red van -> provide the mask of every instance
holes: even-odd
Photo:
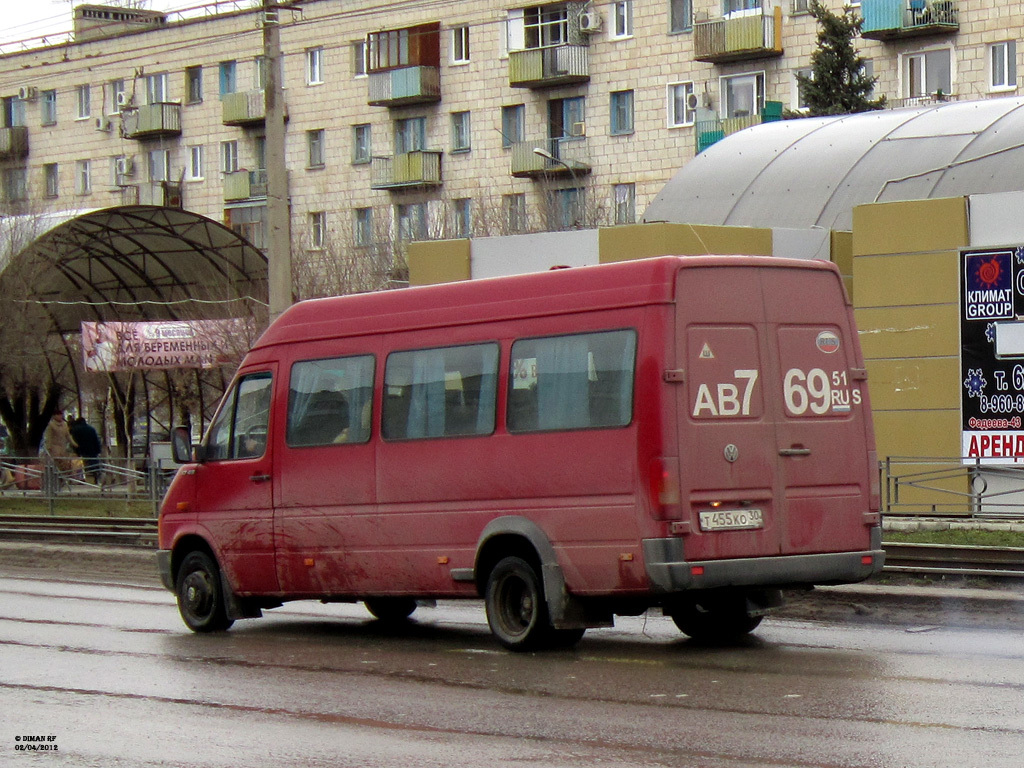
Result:
[[[717,638],[751,632],[787,587],[859,582],[882,569],[878,483],[865,370],[849,303],[836,267],[826,262],[718,256],[671,257],[301,302],[271,325],[243,361],[202,443],[192,449],[183,429],[174,434],[180,469],[162,505],[159,530],[161,576],[191,630],[213,632],[289,600],[360,601],[381,620],[405,619],[419,600],[483,597],[491,630],[512,651],[573,644],[590,628],[658,606],[690,637]]]

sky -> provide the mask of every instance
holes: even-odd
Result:
[[[72,4],[64,0],[0,0],[3,22],[0,28],[0,43],[7,43],[28,38],[69,31],[72,25]],[[195,8],[208,2],[212,5],[212,0],[151,0],[146,7],[150,10],[167,11]],[[102,0],[75,0],[74,5],[85,4],[104,4]]]

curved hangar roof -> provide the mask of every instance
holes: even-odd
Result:
[[[239,314],[240,304],[265,304],[267,288],[267,257],[233,231],[215,221],[181,209],[150,206],[133,206],[8,218],[0,225],[0,289],[10,280],[12,286],[30,285],[28,300],[43,307],[58,332],[78,332],[81,321],[126,321],[183,319],[195,316],[197,305],[206,305],[205,317],[227,317]]]
[[[735,133],[709,147],[678,171],[646,209],[643,222],[669,221],[678,223],[793,228],[852,229],[852,207],[873,202],[950,197],[1024,189],[1024,98],[1002,98],[820,118],[809,118],[766,123]]]

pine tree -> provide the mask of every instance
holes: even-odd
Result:
[[[809,10],[818,23],[817,50],[811,55],[812,73],[810,77],[798,74],[796,79],[805,103],[811,116],[847,114],[882,109],[887,101],[884,96],[870,100],[877,78],[868,76],[865,71],[865,61],[853,45],[853,38],[860,34],[863,19],[848,5],[843,8],[842,14],[833,13],[818,0],[812,0]]]

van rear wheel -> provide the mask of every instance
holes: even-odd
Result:
[[[364,600],[364,604],[368,611],[377,619],[384,622],[398,622],[407,619],[415,610],[417,606],[416,601],[412,598],[397,597],[399,598],[377,598]]]
[[[725,642],[737,639],[750,633],[760,624],[762,617],[749,615],[744,596],[699,600],[674,607],[669,614],[679,630],[695,640],[711,642]]]
[[[486,612],[490,629],[502,646],[513,651],[528,651],[548,647],[569,647],[579,640],[584,632],[577,630],[556,631],[552,628],[544,596],[541,578],[535,568],[524,559],[512,556],[500,560],[488,576],[485,595]]]
[[[227,630],[234,622],[227,616],[224,590],[222,585],[220,571],[214,559],[204,551],[196,550],[186,555],[178,572],[176,586],[176,594],[179,611],[184,622],[194,632],[211,632]]]

